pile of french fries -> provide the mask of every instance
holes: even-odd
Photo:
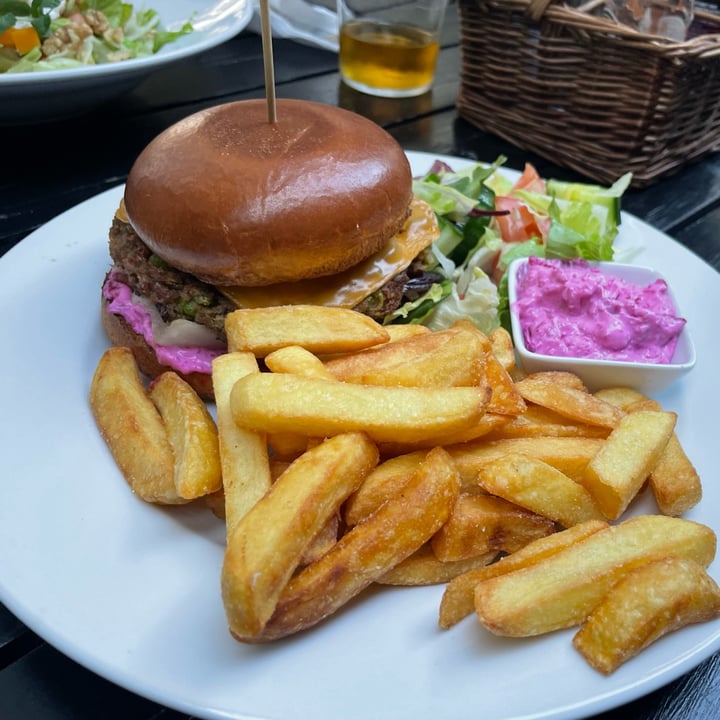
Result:
[[[720,589],[706,571],[716,553],[716,535],[708,526],[680,517],[701,500],[701,481],[675,433],[676,416],[632,388],[616,387],[590,393],[577,376],[560,371],[524,375],[516,366],[511,337],[501,328],[486,336],[466,320],[435,333],[420,325],[382,326],[354,311],[308,305],[234,311],[225,322],[230,349],[213,363],[214,416],[184,381],[170,371],[146,387],[128,348],[109,348],[100,360],[91,384],[90,402],[98,426],[129,486],[144,501],[166,504],[205,503],[225,522],[227,543],[221,577],[222,598],[232,636],[246,643],[262,643],[314,627],[371,585],[445,585],[439,609],[439,626],[447,629],[474,612],[484,628],[500,636],[527,637],[578,626],[573,645],[597,671],[608,674],[669,631],[720,616]],[[641,493],[652,493],[658,513],[635,515],[626,512]]]

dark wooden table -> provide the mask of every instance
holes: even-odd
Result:
[[[129,94],[85,116],[38,126],[0,128],[4,172],[0,177],[0,256],[42,224],[81,201],[123,182],[133,160],[147,142],[169,125],[196,110],[222,102],[264,96],[261,44],[258,36],[248,31],[203,55],[157,72]],[[574,174],[482,132],[457,117],[454,102],[458,89],[460,54],[456,19],[452,5],[433,92],[412,100],[384,100],[355,93],[341,84],[334,53],[284,40],[274,41],[278,97],[304,98],[343,106],[370,117],[386,128],[406,149],[488,160],[505,153],[508,167],[520,168],[529,159],[546,176],[572,179]],[[52,648],[0,605],[0,719],[5,720],[179,720],[187,716],[134,695],[93,674]],[[646,189],[628,191],[623,208],[669,234],[720,271],[720,157],[713,155]],[[598,716],[604,719],[671,720],[720,717],[720,654],[716,654],[684,677],[620,709]]]

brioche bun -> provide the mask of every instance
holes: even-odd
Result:
[[[277,123],[268,122],[266,100],[239,101],[216,106],[187,117],[157,136],[139,155],[128,176],[124,198],[126,217],[142,240],[162,260],[213,285],[260,286],[337,274],[379,251],[405,224],[412,195],[412,178],[409,163],[400,145],[379,126],[363,117],[337,107],[306,101],[281,99],[277,101]]]
[[[101,302],[101,320],[107,336],[113,346],[128,347],[132,352],[140,372],[148,378],[154,379],[171,368],[160,363],[153,348],[146,342],[143,336],[133,330],[123,317],[108,311],[108,302],[103,298]],[[206,401],[214,401],[214,396],[211,374],[198,372],[184,373],[174,370],[179,375]]]

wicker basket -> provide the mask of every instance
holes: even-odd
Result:
[[[547,0],[460,0],[461,40],[461,81],[457,105],[459,115],[478,127],[605,185],[631,170],[634,187],[642,187],[711,152],[720,149],[720,17],[698,10],[685,42],[681,43],[642,33],[587,12],[599,1],[575,9]]]

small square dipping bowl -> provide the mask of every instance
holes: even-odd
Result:
[[[526,347],[517,310],[517,297],[518,275],[529,261],[524,258],[513,261],[508,270],[508,288],[512,333],[516,351],[522,369],[528,373],[553,370],[573,372],[580,377],[591,392],[604,387],[628,386],[646,394],[656,393],[665,389],[692,369],[696,361],[695,349],[686,323],[679,337],[672,360],[670,364],[591,359],[576,357],[562,357],[536,353]],[[647,267],[610,262],[591,262],[590,265],[608,275],[615,276],[639,285],[646,285],[657,279],[666,279],[656,271]],[[668,282],[668,293],[678,315],[684,317],[671,288]]]

